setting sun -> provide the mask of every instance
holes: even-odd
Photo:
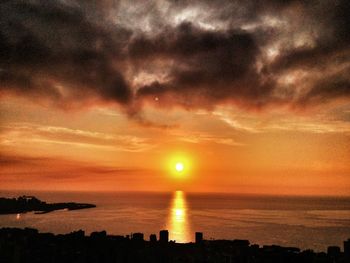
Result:
[[[176,162],[175,168],[177,172],[182,172],[184,170],[184,166],[183,163],[179,162],[177,164]]]
[[[174,152],[170,155],[164,161],[166,172],[169,175],[174,179],[183,181],[185,178],[187,182],[191,177],[193,180],[193,174],[194,160],[192,155],[188,152],[182,151],[181,152],[177,151],[179,152]]]

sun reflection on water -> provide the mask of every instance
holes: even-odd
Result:
[[[170,240],[174,240],[179,243],[187,242],[191,242],[189,222],[187,214],[188,207],[187,206],[185,195],[183,191],[176,191],[173,195],[171,205],[168,216],[167,227],[169,231]]]

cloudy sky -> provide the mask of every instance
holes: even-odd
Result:
[[[73,0],[8,0],[2,0],[0,6],[0,189],[65,190],[137,190],[166,191],[180,187],[189,191],[235,192],[240,193],[350,195],[350,1],[289,1],[267,0],[263,1],[205,0],[200,1],[172,0],[163,1]],[[188,163],[186,179],[179,180],[173,177],[167,161],[179,156]]]

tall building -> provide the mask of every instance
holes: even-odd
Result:
[[[350,259],[350,238],[346,241],[344,241],[344,253],[346,258]]]
[[[169,234],[168,230],[161,230],[159,236],[159,241],[162,243],[168,243],[169,239]]]
[[[203,239],[203,233],[201,232],[196,232],[195,235],[195,243],[198,244],[202,243]]]

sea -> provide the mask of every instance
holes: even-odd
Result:
[[[14,192],[0,191],[0,197],[16,197],[20,195],[33,195],[46,202],[76,202],[97,204],[96,208],[78,210],[72,211],[60,210],[44,214],[29,213],[5,215],[0,215],[0,227],[26,227],[37,228],[40,232],[67,233],[82,229],[87,234],[96,231],[106,230],[108,234],[121,235],[128,235],[139,232],[143,233],[146,241],[151,233],[158,234],[160,230],[167,229],[171,240],[181,243],[194,241],[195,232],[202,232],[205,239],[248,239],[251,244],[291,246],[303,249],[312,249],[318,252],[327,250],[329,245],[343,246],[343,241],[350,238],[350,197],[272,196],[249,195],[206,193],[190,193],[179,191],[165,193],[137,192],[28,192],[18,191]]]

